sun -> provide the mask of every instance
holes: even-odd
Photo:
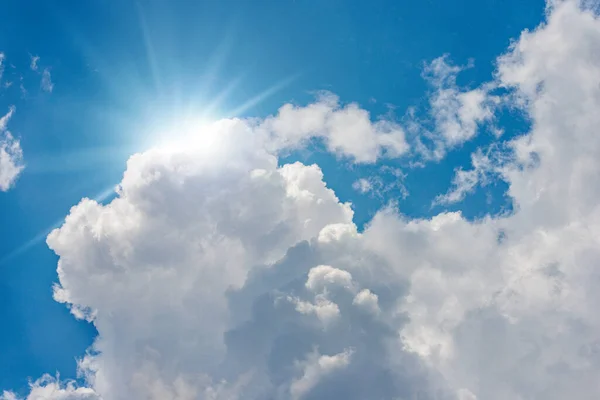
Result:
[[[209,154],[215,151],[219,141],[219,133],[215,126],[216,121],[206,118],[186,118],[178,121],[167,126],[163,126],[158,129],[158,133],[154,134],[150,147],[161,152],[171,153],[182,152],[192,152],[200,154]]]

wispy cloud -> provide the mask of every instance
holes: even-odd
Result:
[[[5,60],[5,54],[2,52],[0,52],[0,81],[2,78],[4,73],[5,65],[4,66]]]
[[[15,111],[15,107],[10,107],[9,112],[0,119],[0,191],[8,191],[14,184],[24,168],[23,155],[19,140],[13,137],[11,133],[7,129],[7,125],[10,119],[13,115]]]
[[[30,69],[34,71],[38,71],[39,66],[38,65],[40,58],[41,57],[37,56],[30,55]]]
[[[51,78],[51,74],[49,68],[45,68],[43,71],[40,86],[42,90],[49,93],[53,91],[54,85]]]

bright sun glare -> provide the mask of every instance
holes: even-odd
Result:
[[[208,119],[202,118],[192,119],[194,118],[187,118],[181,122],[162,127],[156,136],[151,146],[156,149],[167,152],[173,152],[189,150],[199,153],[210,153],[214,148],[218,141],[218,133],[214,126],[214,122]]]

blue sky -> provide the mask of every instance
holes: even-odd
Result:
[[[361,1],[324,0],[246,1],[38,1],[26,2],[10,0],[4,2],[0,25],[0,51],[5,54],[3,81],[13,83],[0,91],[0,115],[16,107],[7,129],[20,141],[26,166],[11,189],[0,194],[0,389],[26,394],[28,382],[48,373],[59,372],[61,379],[76,379],[77,364],[98,334],[94,324],[74,319],[68,308],[52,299],[52,287],[58,280],[56,269],[58,257],[44,241],[51,228],[59,226],[83,196],[109,204],[113,187],[121,181],[129,155],[146,150],[167,137],[181,119],[208,111],[207,120],[235,117],[261,119],[275,114],[284,103],[304,105],[314,102],[319,91],[335,92],[342,104],[357,103],[375,119],[380,115],[405,125],[409,108],[414,107],[417,119],[431,121],[429,98],[436,90],[422,75],[427,65],[444,54],[449,65],[466,66],[457,76],[457,87],[467,92],[495,79],[499,58],[525,29],[534,30],[545,18],[543,0],[487,0]],[[448,150],[442,159],[425,162],[423,167],[412,167],[413,157],[382,158],[371,164],[361,164],[327,151],[319,140],[308,146],[284,152],[279,156],[279,165],[297,161],[321,166],[325,181],[342,202],[352,202],[355,222],[361,231],[381,208],[390,204],[407,218],[430,218],[442,212],[460,210],[468,222],[512,211],[513,201],[506,193],[509,183],[495,178],[454,204],[432,206],[435,197],[449,191],[456,168],[471,168],[471,155],[479,148],[485,149],[496,140],[489,126],[478,128],[477,136]],[[530,117],[522,110],[507,106],[495,112],[494,122],[504,130],[503,141],[524,135],[531,129]],[[353,185],[358,179],[377,177],[378,192],[360,193]],[[391,167],[402,171],[404,178],[389,172]]]

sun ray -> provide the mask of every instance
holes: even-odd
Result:
[[[134,144],[124,144],[116,146],[106,146],[77,149],[59,153],[46,153],[31,155],[28,162],[27,166],[29,174],[37,174],[60,173],[96,169],[100,167],[122,163],[134,152]]]
[[[34,246],[45,240],[48,235],[55,229],[61,226],[65,219],[60,219],[35,235],[30,239],[10,252],[0,259],[0,268],[16,257],[26,252]],[[92,199],[100,203],[101,203],[116,194],[116,185],[112,185],[100,191],[96,196],[92,197]]]
[[[144,43],[148,64],[151,72],[155,90],[160,93],[162,87],[161,82],[160,75],[158,69],[156,54],[146,19],[144,13],[144,11],[139,1],[136,1],[136,5],[138,16],[139,23]]]
[[[217,111],[225,99],[238,87],[242,80],[242,77],[237,77],[228,84],[209,104],[202,112],[201,117],[203,119],[210,119],[214,112]]]
[[[286,87],[299,78],[300,74],[295,74],[282,80],[255,96],[248,100],[244,103],[230,112],[226,113],[228,117],[238,117],[245,112],[256,106],[264,101],[273,95]]]

